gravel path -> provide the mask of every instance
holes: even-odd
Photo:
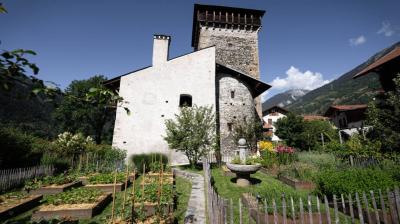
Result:
[[[204,179],[202,175],[181,170],[174,169],[175,174],[188,180],[192,182],[192,188],[185,217],[185,223],[194,223],[201,224],[206,223],[206,218],[205,214],[206,210],[205,191],[204,184]]]

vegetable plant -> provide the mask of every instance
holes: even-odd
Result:
[[[103,195],[103,192],[97,189],[83,188],[74,188],[74,189],[54,195],[49,195],[45,200],[46,204],[52,205],[71,204],[93,203],[97,201],[99,198],[99,196]]]
[[[28,181],[25,183],[24,190],[29,192],[29,191],[37,189],[41,187],[43,187],[51,185],[61,185],[73,182],[73,181],[77,180],[76,176],[69,175],[63,174],[59,174],[61,175],[53,176],[48,176],[38,179],[35,178],[35,179]]]
[[[89,176],[88,182],[91,184],[110,184],[114,183],[114,173],[101,173],[103,174],[98,174],[91,176]],[[117,173],[116,183],[121,183],[125,182],[125,173],[119,172],[121,173]]]

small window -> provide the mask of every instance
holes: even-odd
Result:
[[[227,123],[228,129],[230,131],[232,131],[232,123]]]
[[[234,98],[235,96],[235,91],[231,91],[231,98]]]
[[[192,96],[187,94],[181,94],[180,97],[179,106],[181,107],[185,106],[190,107],[192,106]]]

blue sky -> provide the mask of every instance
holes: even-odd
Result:
[[[291,88],[303,88],[312,89],[336,78],[359,64],[378,51],[400,40],[400,0],[353,0],[319,1],[304,0],[288,1],[284,0],[236,1],[194,1],[190,0],[164,1],[148,1],[116,0],[112,1],[76,0],[63,1],[59,0],[4,0],[3,3],[9,14],[0,14],[0,20],[2,25],[0,38],[1,42],[0,49],[7,50],[19,48],[36,50],[38,55],[30,59],[40,67],[39,78],[57,83],[64,89],[72,80],[85,79],[97,74],[103,74],[110,78],[151,64],[152,42],[152,35],[156,33],[172,35],[170,58],[192,51],[190,44],[191,38],[193,3],[222,5],[267,10],[262,22],[263,26],[259,36],[261,80],[270,84],[274,86],[264,98]]]

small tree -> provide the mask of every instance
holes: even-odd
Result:
[[[212,107],[194,106],[192,107],[182,107],[180,110],[180,114],[175,114],[175,120],[171,119],[167,119],[165,122],[166,128],[166,137],[164,137],[170,148],[185,153],[192,167],[193,167],[200,157],[206,154],[216,143],[216,128],[215,115],[213,112]]]
[[[239,139],[242,138],[246,139],[247,145],[248,146],[250,150],[256,150],[257,146],[257,141],[262,139],[263,137],[262,128],[262,124],[261,120],[255,119],[254,118],[250,120],[238,122],[234,124],[233,135],[234,144],[236,145]]]
[[[292,113],[289,113],[286,117],[278,119],[276,123],[275,124],[276,126],[276,130],[275,134],[280,138],[285,141],[286,144],[293,147],[299,148],[303,145],[304,138],[301,133],[304,133],[305,127],[303,117],[296,115]]]

